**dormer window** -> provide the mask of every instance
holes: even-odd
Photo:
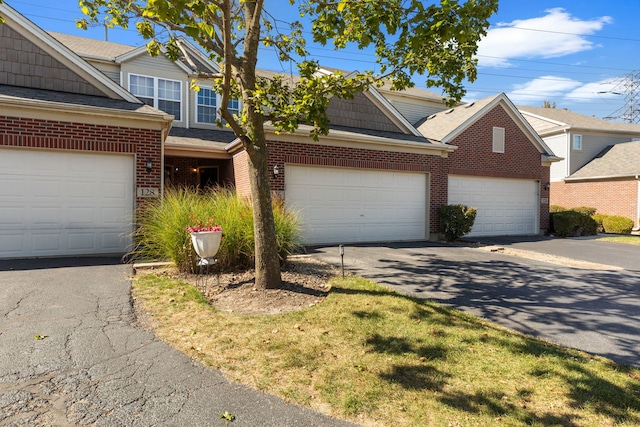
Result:
[[[176,121],[181,121],[181,101],[182,85],[180,81],[171,80],[139,75],[129,74],[129,91],[146,104],[163,111],[174,116]]]
[[[217,112],[217,106],[220,105],[221,100],[221,96],[210,88],[199,87],[201,89],[197,92],[196,101],[196,117],[197,123],[206,124],[215,124],[217,119],[221,119]],[[228,102],[228,109],[231,114],[239,114],[240,103],[238,99],[233,99]]]

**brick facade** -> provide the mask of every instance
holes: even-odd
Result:
[[[162,136],[159,130],[152,130],[48,120],[0,116],[0,146],[63,150],[70,150],[88,152],[129,153],[136,156],[136,187],[142,187],[161,188],[161,154]],[[150,158],[154,167],[150,173],[146,171],[146,161]],[[138,198],[135,202],[140,203],[144,199]]]
[[[438,206],[448,203],[448,174],[455,174],[476,176],[538,180],[541,184],[540,197],[549,199],[549,191],[544,189],[544,184],[549,182],[549,167],[541,165],[541,154],[532,143],[529,138],[516,124],[501,106],[497,106],[460,134],[451,144],[460,147],[446,158],[435,155],[359,149],[341,146],[328,146],[315,143],[297,142],[269,141],[269,171],[277,164],[280,172],[277,177],[271,176],[271,189],[278,192],[284,192],[285,188],[286,165],[291,164],[396,171],[425,172],[430,174],[430,233],[437,233],[439,229]],[[245,151],[234,155],[234,166],[238,193],[242,195],[250,195]],[[505,127],[505,153],[492,153],[493,126]],[[549,224],[549,204],[540,202],[540,228],[547,231]]]
[[[454,139],[451,144],[459,147],[457,151],[453,153],[446,159],[442,159],[445,174],[476,176],[500,178],[511,178],[537,180],[541,183],[540,188],[540,198],[549,200],[549,191],[544,188],[550,177],[550,167],[541,165],[541,154],[532,143],[527,135],[522,131],[501,106],[497,106],[488,112]],[[493,127],[501,127],[505,129],[505,148],[504,153],[494,153],[492,142]],[[540,203],[540,228],[546,231],[549,227],[549,203]]]
[[[629,178],[624,179],[618,179],[577,182],[555,182],[551,184],[551,197],[555,204],[567,208],[586,206],[597,208],[597,213],[609,215],[619,215],[632,219],[636,227],[640,226],[638,216],[638,202],[640,181]]]

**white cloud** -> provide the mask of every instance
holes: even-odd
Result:
[[[514,21],[507,23],[499,23],[496,27],[489,30],[478,46],[478,58],[480,66],[503,67],[510,67],[509,59],[516,58],[549,58],[563,56],[591,49],[596,45],[592,42],[583,37],[592,34],[612,21],[611,17],[605,16],[591,20],[583,20],[573,17],[562,8],[546,9],[546,15],[541,17]]]
[[[549,76],[543,76],[522,84],[514,85],[512,90],[507,95],[516,105],[542,105],[543,100],[553,100],[563,96],[567,93],[581,86],[580,82],[568,78]]]
[[[619,79],[608,80],[597,82],[588,83],[574,89],[565,95],[566,99],[577,102],[590,102],[595,100],[610,99],[619,99],[624,89],[620,87],[622,81]]]

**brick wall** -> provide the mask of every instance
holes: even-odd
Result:
[[[248,156],[246,152],[242,151],[233,156],[233,168],[235,172],[235,184],[236,190],[238,195],[243,196],[250,196],[251,192],[249,179],[248,160]],[[273,182],[271,185],[273,190],[275,190]]]
[[[638,221],[638,191],[639,181],[630,179],[624,179],[582,182],[555,182],[551,184],[551,199],[553,204],[568,208],[583,206],[589,206],[597,209],[597,213],[611,215],[620,215],[632,219],[636,227],[640,225]]]
[[[437,213],[438,201],[446,200],[446,177],[443,181],[440,165],[442,159],[438,156],[423,154],[393,152],[318,145],[314,144],[270,141],[268,145],[270,150],[268,170],[272,171],[274,166],[278,165],[280,173],[275,177],[271,177],[271,190],[283,192],[285,188],[286,164],[355,168],[394,171],[431,172],[431,177],[430,232],[436,232],[439,228],[439,221]]]
[[[0,84],[58,91],[71,93],[102,96],[106,96],[89,83],[21,35],[6,25],[0,25]]]
[[[497,106],[459,135],[451,144],[459,147],[457,151],[449,155],[449,159],[443,159],[444,174],[449,174],[505,178],[514,178],[539,180],[541,184],[540,197],[549,200],[549,191],[544,189],[544,185],[549,182],[551,168],[541,165],[541,154],[501,106]],[[505,148],[504,153],[494,153],[492,143],[494,126],[505,128]],[[540,227],[543,231],[549,228],[549,205],[540,203]]]
[[[130,153],[136,156],[136,187],[145,187],[160,188],[161,176],[161,131],[111,126],[87,124],[46,120],[0,116],[0,146],[24,147],[45,149],[72,150],[88,152]],[[150,157],[154,167],[151,172],[146,172],[146,161]],[[143,199],[137,199],[138,204]]]

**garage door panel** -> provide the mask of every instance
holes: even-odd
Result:
[[[288,206],[300,212],[304,230],[308,243],[327,243],[425,239],[426,209],[426,176],[422,174],[335,168],[310,167],[293,165],[287,165],[285,176],[285,196]]]
[[[130,245],[131,220],[133,216],[134,192],[134,156],[37,150],[0,149],[0,207],[0,225],[0,258],[117,253],[125,252]],[[29,168],[13,166],[29,164]]]
[[[449,204],[463,204],[477,208],[477,214],[474,226],[469,236],[480,236],[516,234],[536,234],[538,221],[538,182],[533,180],[507,179],[450,175],[449,180]]]

